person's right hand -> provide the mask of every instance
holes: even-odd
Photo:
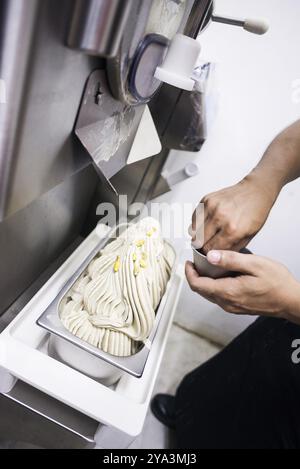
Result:
[[[270,193],[263,183],[257,181],[250,175],[236,185],[224,189],[205,196],[201,201],[204,206],[204,227],[203,224],[203,217],[197,227],[197,208],[193,215],[193,222],[189,230],[193,240],[193,244],[197,249],[201,249],[206,254],[211,250],[228,250],[239,251],[244,248],[263,226],[275,201],[278,194]]]

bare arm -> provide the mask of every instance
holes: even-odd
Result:
[[[299,120],[286,129],[276,137],[274,141],[269,146],[261,160],[257,166],[246,178],[253,180],[264,185],[265,189],[270,192],[270,197],[278,196],[278,195],[284,185],[300,177],[300,120]]]
[[[197,226],[196,210],[193,217],[192,230],[193,239],[198,248],[202,247],[205,253],[212,249],[239,250],[247,245],[263,226],[283,186],[300,176],[300,119],[281,133],[270,145],[258,165],[242,181],[235,185],[205,196],[201,201],[205,206],[204,239],[197,239],[197,234],[202,232],[202,227]]]
[[[239,183],[231,187],[206,196],[203,200],[205,207],[204,240],[202,244],[203,249],[208,255],[209,262],[222,267],[229,271],[234,271],[242,273],[238,277],[215,280],[203,277],[197,272],[192,264],[188,263],[186,267],[186,275],[192,289],[211,301],[215,302],[225,310],[237,314],[255,314],[285,318],[300,325],[300,284],[288,271],[284,266],[265,258],[241,254],[231,251],[238,251],[248,243],[264,224],[272,207],[284,185],[300,177],[300,120],[280,134],[271,144],[254,170]],[[192,226],[196,232],[195,217]]]

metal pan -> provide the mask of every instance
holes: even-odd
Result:
[[[128,373],[138,378],[142,376],[150,352],[151,346],[154,341],[163,314],[168,292],[168,285],[165,293],[157,309],[155,322],[151,333],[145,344],[141,343],[141,348],[136,354],[128,357],[117,357],[109,354],[75,336],[64,327],[59,316],[59,306],[61,301],[97,254],[110,242],[129,227],[129,224],[121,224],[111,231],[106,238],[100,239],[99,242],[72,276],[66,282],[60,292],[38,319],[37,324],[51,333],[49,343],[49,355],[63,362],[93,378],[107,385],[115,383],[124,372]],[[174,250],[175,260],[171,275],[173,274],[176,263],[176,254]]]

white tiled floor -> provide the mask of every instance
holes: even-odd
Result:
[[[183,329],[175,324],[172,328],[167,346],[166,351],[154,393],[165,393],[174,394],[179,383],[186,374],[206,361],[219,352],[220,347],[207,341],[208,340],[202,338]],[[154,449],[162,449],[170,447],[170,438],[172,437],[167,429],[157,421],[149,410],[143,431],[139,438],[129,448]]]

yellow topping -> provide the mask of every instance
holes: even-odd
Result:
[[[120,256],[117,256],[116,260],[114,264],[114,272],[117,273],[119,271],[120,267]]]
[[[141,259],[140,262],[140,266],[143,268],[147,268],[147,264],[145,260]]]
[[[142,252],[141,256],[143,260],[147,260],[148,257],[146,252]]]
[[[137,260],[137,257],[136,252],[135,254],[134,252],[132,257],[134,262],[138,261]]]
[[[142,247],[145,243],[145,240],[140,240],[136,242],[136,246],[138,247]]]
[[[150,230],[146,233],[148,237],[151,237],[157,230],[157,228],[153,227],[152,226],[151,230]]]
[[[134,267],[134,275],[137,276],[139,274],[140,270],[140,268],[138,264],[135,264]]]

